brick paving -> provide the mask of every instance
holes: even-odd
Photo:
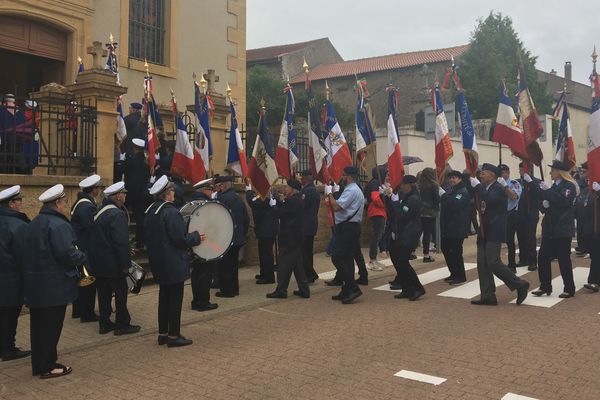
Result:
[[[156,286],[143,287],[142,294],[129,298],[132,321],[143,325],[141,334],[127,337],[97,334],[97,324],[79,324],[67,317],[60,345],[60,359],[75,369],[70,376],[48,381],[31,378],[29,359],[0,363],[0,399],[12,399],[298,399],[499,399],[510,392],[538,399],[598,399],[600,391],[597,355],[600,349],[597,339],[600,328],[600,298],[581,289],[574,298],[565,300],[550,308],[516,305],[508,303],[516,296],[503,286],[497,289],[499,307],[474,307],[467,300],[436,296],[449,288],[442,280],[426,285],[427,295],[417,302],[394,299],[391,292],[371,290],[388,282],[393,273],[392,267],[371,275],[369,287],[355,305],[344,305],[329,299],[338,289],[326,287],[320,282],[312,286],[313,296],[309,299],[267,300],[264,296],[273,286],[258,286],[251,282],[257,268],[244,268],[241,273],[241,296],[234,299],[217,299],[220,306],[216,312],[200,313],[189,310],[190,288],[186,287],[182,333],[195,340],[193,346],[173,350],[156,345]],[[395,373],[403,369],[446,378],[445,382],[437,386],[396,377]],[[440,253],[433,264],[413,263],[419,274],[445,265]],[[28,317],[20,319],[18,344],[27,347]],[[320,254],[315,259],[318,272],[331,271],[331,261]],[[465,251],[466,261],[475,262],[475,251],[472,237]],[[574,267],[589,267],[589,260],[573,256]],[[535,271],[522,276],[535,286],[538,282]],[[477,278],[476,270],[467,272],[469,282]],[[554,277],[559,268],[554,264]]]

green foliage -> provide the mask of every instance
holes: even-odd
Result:
[[[332,103],[334,107],[338,121],[347,139],[350,132],[354,132],[355,120],[355,116],[353,111],[349,111],[340,104],[333,101]],[[304,84],[294,87],[295,111],[296,117],[306,119],[308,112],[308,100],[306,92],[304,89]],[[325,95],[321,93],[315,93],[316,103],[321,105],[325,103],[326,99]]]
[[[532,55],[523,45],[513,27],[511,18],[500,13],[491,12],[485,20],[479,18],[478,25],[471,36],[469,50],[463,54],[457,62],[459,68],[458,72],[465,88],[470,111],[474,118],[494,118],[497,111],[499,96],[499,86],[502,79],[506,80],[509,95],[514,102],[514,95],[517,91],[517,76],[521,59],[525,73],[526,81],[539,114],[551,113],[552,97],[546,94],[546,82],[538,82],[535,65],[537,57]]]

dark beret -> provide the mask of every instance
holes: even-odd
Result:
[[[343,171],[345,174],[349,175],[358,176],[359,174],[359,170],[357,167],[350,165],[351,166],[346,166]]]
[[[547,165],[553,169],[556,169],[564,171],[570,171],[571,168],[570,168],[568,164],[565,163],[558,160],[553,160],[552,165]]]
[[[499,164],[498,167],[501,171],[510,171],[510,167],[509,169],[508,165],[504,164]]]
[[[226,182],[233,182],[235,178],[234,176],[225,175],[222,175],[215,177],[214,182],[216,184],[218,184]]]
[[[447,177],[449,178],[454,176],[459,178],[462,179],[463,175],[460,171],[456,170],[453,170],[447,173]]]
[[[489,171],[495,174],[497,177],[500,176],[501,172],[500,168],[492,164],[488,163],[484,163],[482,166],[482,171]]]
[[[143,107],[141,103],[137,102],[134,102],[130,104],[130,107],[137,110],[141,110]]]
[[[403,179],[402,183],[407,184],[415,184],[417,181],[416,177],[413,175],[405,175],[403,178]]]
[[[298,180],[292,179],[288,180],[287,181],[287,185],[294,189],[298,190],[299,192],[302,188],[302,186],[301,184]]]

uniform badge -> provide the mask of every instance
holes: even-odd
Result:
[[[303,195],[301,197],[303,201],[305,198],[305,194],[301,194]]]
[[[456,194],[455,198],[458,200],[462,199],[462,195],[463,194],[459,193],[457,194]]]
[[[403,206],[402,210],[405,212],[408,212],[409,210],[410,209],[406,206]]]
[[[520,185],[518,181],[513,181],[513,185],[515,189],[520,189]]]
[[[571,192],[571,191],[570,189],[565,189],[564,194],[567,198],[570,194]]]

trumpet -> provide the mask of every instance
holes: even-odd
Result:
[[[94,276],[91,276],[84,265],[82,265],[81,268],[81,275],[79,280],[77,284],[80,287],[85,287],[90,285],[94,283],[96,279]]]

